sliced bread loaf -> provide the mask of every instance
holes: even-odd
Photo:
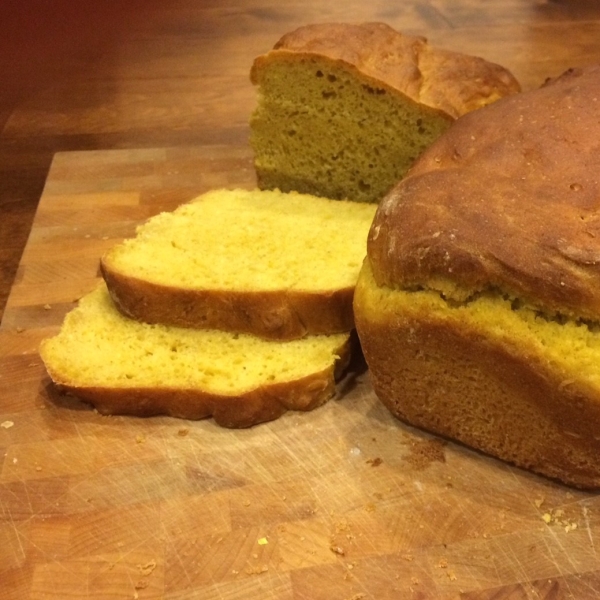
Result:
[[[114,307],[105,286],[101,286],[82,299],[77,307],[68,314],[58,335],[43,342],[39,352],[52,379],[59,387],[94,405],[100,413],[148,416],[161,414],[190,419],[212,416],[218,424],[227,427],[245,427],[277,418],[287,410],[311,410],[334,396],[336,379],[347,365],[350,355],[350,335],[314,336],[288,342],[262,340],[253,336],[210,330],[197,330],[139,323],[124,316]]]
[[[258,88],[258,104],[250,120],[251,138],[259,187],[265,189],[295,190],[331,198],[376,202],[403,176],[416,157],[460,116],[503,97],[521,91],[518,82],[507,69],[479,58],[431,47],[425,38],[403,35],[383,23],[347,24],[326,23],[304,26],[283,36],[271,51],[256,58],[251,70],[251,80]]]
[[[271,339],[292,339],[310,335],[349,332],[354,326],[352,303],[355,284],[366,249],[366,239],[376,206],[343,201],[336,201],[294,193],[284,194],[278,191],[214,190],[172,212],[158,215],[139,227],[136,237],[114,247],[101,259],[101,269],[114,302],[125,315],[147,323],[160,323],[182,327],[205,328],[248,333]]]

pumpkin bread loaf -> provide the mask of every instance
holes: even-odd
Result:
[[[516,465],[581,488],[600,487],[600,191],[600,66],[572,70],[535,90],[506,98],[461,118],[422,155],[409,174],[380,204],[368,238],[368,255],[360,274],[355,297],[356,325],[376,393],[394,414],[407,422],[455,440]]]

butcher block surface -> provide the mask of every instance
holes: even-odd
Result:
[[[309,413],[288,413],[276,421],[241,430],[220,429],[212,420],[191,421],[168,418],[104,417],[76,399],[57,394],[38,356],[39,341],[57,331],[66,312],[98,282],[98,258],[108,247],[133,234],[136,224],[214,187],[254,187],[250,150],[241,145],[68,152],[55,155],[0,330],[0,599],[227,599],[286,600],[600,598],[600,496],[568,488],[412,428],[394,419],[374,396],[364,366],[358,361],[340,385],[337,398]]]

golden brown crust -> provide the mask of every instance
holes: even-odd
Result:
[[[283,36],[268,54],[256,58],[251,71],[251,79],[254,84],[259,84],[262,67],[272,59],[287,55],[298,57],[316,55],[335,61],[343,62],[372,80],[374,84],[401,93],[416,102],[425,105],[454,119],[472,110],[506,95],[520,92],[520,86],[514,77],[505,68],[477,57],[470,56],[430,47],[425,37],[404,35],[383,23],[348,24],[344,23],[323,23],[303,26]]]
[[[354,287],[313,293],[309,292],[284,290],[266,291],[206,290],[178,288],[156,284],[115,271],[105,258],[101,262],[101,270],[114,303],[123,314],[142,322],[192,328],[213,329],[251,334],[268,339],[285,340],[297,339],[310,335],[341,333],[350,331],[355,327],[352,307]]]
[[[558,313],[595,320],[600,319],[600,177],[600,137],[598,133],[598,113],[600,109],[600,66],[574,70],[536,90],[500,100],[494,104],[462,117],[422,155],[402,182],[381,202],[369,235],[368,253],[377,283],[393,287],[435,287],[460,300],[481,289],[498,288],[551,314]]]
[[[588,389],[585,384],[563,379],[548,361],[532,352],[525,356],[498,339],[453,320],[436,319],[429,315],[412,315],[381,306],[373,307],[368,288],[376,284],[362,272],[355,296],[357,328],[375,392],[392,413],[403,421],[452,439],[521,467],[580,488],[600,488],[600,398],[597,391]]]
[[[212,417],[218,425],[229,428],[243,428],[276,419],[288,410],[309,411],[323,404],[335,395],[337,382],[348,365],[351,354],[351,344],[349,342],[339,349],[337,362],[324,370],[296,380],[272,384],[266,383],[260,387],[238,395],[215,394],[206,390],[185,388],[152,388],[81,386],[61,380],[60,374],[49,373],[59,389],[93,405],[101,414],[147,417],[162,415],[194,420]]]

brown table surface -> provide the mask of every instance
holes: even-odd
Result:
[[[194,2],[181,0],[170,3],[131,4],[135,9],[115,32],[110,52],[100,44],[70,60],[76,66],[68,77],[53,77],[52,69],[9,105],[0,103],[4,127],[0,135],[0,234],[1,290],[8,299],[0,330],[0,599],[108,598],[341,600],[414,598],[469,599],[600,598],[600,497],[555,484],[454,444],[443,442],[395,421],[374,397],[364,372],[340,387],[340,397],[310,414],[289,413],[277,421],[241,431],[221,430],[210,420],[191,422],[162,418],[102,417],[78,401],[56,395],[37,354],[40,339],[56,331],[65,313],[96,283],[99,254],[114,242],[132,234],[137,222],[214,187],[252,187],[255,182],[247,140],[247,120],[255,99],[247,77],[251,60],[294,26],[315,20],[382,20],[406,32],[423,34],[438,45],[479,55],[509,67],[528,90],[571,66],[600,62],[600,6],[596,2],[468,1],[333,3]],[[60,56],[49,43],[37,66],[41,73],[45,56]],[[11,272],[31,231],[13,282]]]

